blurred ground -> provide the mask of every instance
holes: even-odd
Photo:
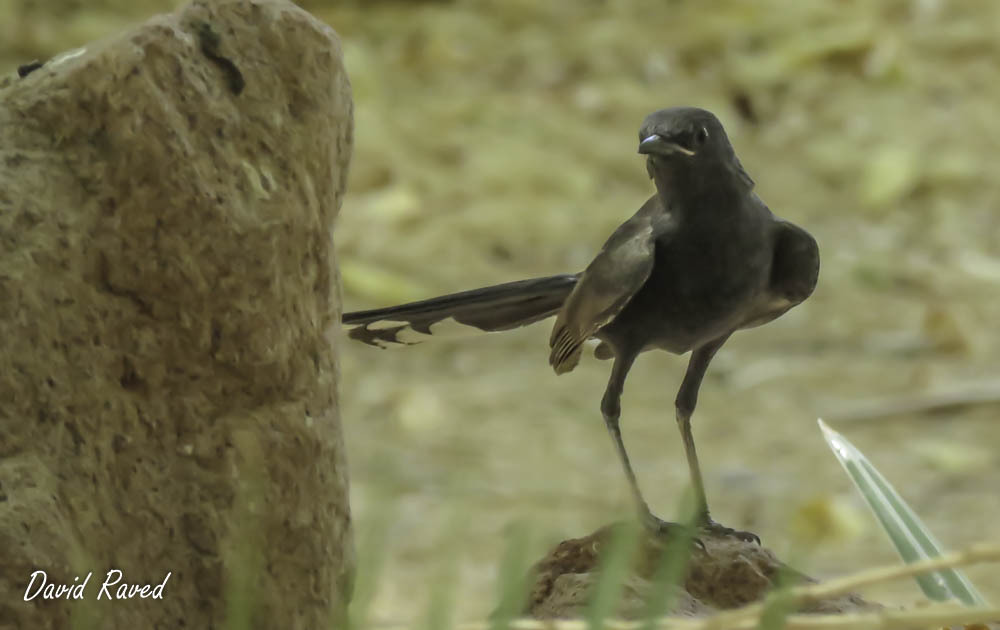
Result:
[[[307,7],[340,31],[355,91],[357,140],[350,190],[337,231],[348,308],[358,309],[530,276],[582,269],[612,229],[653,191],[636,148],[638,123],[651,109],[682,104],[705,106],[720,115],[761,196],[776,213],[808,228],[819,239],[823,260],[819,289],[807,303],[764,328],[736,335],[716,357],[693,421],[715,517],[728,525],[752,529],[781,555],[791,551],[795,518],[834,513],[857,525],[800,556],[799,567],[820,577],[896,560],[893,550],[865,512],[816,428],[815,419],[872,397],[907,396],[1000,379],[1000,197],[996,161],[1000,3],[983,0],[726,1],[711,3],[653,0],[454,1],[312,3]],[[546,365],[548,326],[463,342],[431,344],[397,352],[345,345],[342,388],[355,513],[362,540],[381,497],[392,497],[394,519],[373,611],[380,622],[423,616],[437,585],[454,582],[458,618],[479,618],[490,610],[506,531],[513,522],[531,527],[539,547],[590,531],[630,511],[626,488],[597,407],[610,365],[586,357],[574,373],[557,379]],[[1000,516],[1000,405],[979,404],[938,412],[833,424],[869,455],[949,548],[994,536]],[[661,515],[670,516],[688,476],[671,409],[686,359],[646,354],[632,372],[623,404],[623,431],[648,497]],[[73,47],[169,7],[166,2],[0,0],[0,61],[5,69]],[[976,566],[967,572],[989,600],[1000,601],[1000,571]],[[886,602],[905,604],[921,597],[912,581],[865,593]]]

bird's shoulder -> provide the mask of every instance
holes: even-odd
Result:
[[[652,195],[634,215],[624,222],[609,236],[595,260],[595,263],[606,251],[614,255],[618,248],[632,249],[639,243],[650,242],[670,233],[675,230],[677,224],[675,216],[664,208],[661,198],[657,195]]]
[[[615,230],[583,273],[576,289],[582,293],[599,291],[609,296],[628,297],[645,282],[654,263],[656,242],[659,238],[673,229],[675,222],[669,212],[665,211],[659,197],[654,194],[638,211]]]
[[[630,218],[615,230],[583,273],[558,314],[550,340],[551,353],[550,362],[559,373],[573,368],[578,360],[581,344],[614,319],[649,278],[655,259],[655,249],[658,236],[671,228],[671,220],[656,197],[648,201]]]

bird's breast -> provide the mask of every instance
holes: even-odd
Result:
[[[757,310],[759,302],[766,296],[772,257],[766,234],[743,233],[734,235],[723,230],[694,231],[686,237],[657,247],[655,265],[646,283],[616,319],[615,328],[644,331],[643,347],[659,347],[672,352],[681,353],[743,326],[749,313]]]

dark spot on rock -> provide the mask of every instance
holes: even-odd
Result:
[[[140,377],[131,361],[128,357],[123,357],[122,364],[122,373],[119,380],[122,387],[127,390],[132,391],[136,391],[142,389],[146,382]]]
[[[17,68],[17,73],[20,78],[26,77],[30,74],[44,65],[44,62],[35,60],[22,65]]]
[[[222,333],[220,324],[213,320],[211,327],[210,354],[214,356],[218,351],[220,347]]]
[[[84,442],[82,435],[74,422],[68,420],[64,425],[72,440],[75,454],[80,454],[81,447]]]

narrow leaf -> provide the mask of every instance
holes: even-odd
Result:
[[[524,612],[524,608],[527,601],[529,588],[528,579],[531,563],[530,552],[532,547],[530,532],[524,523],[516,523],[507,530],[507,546],[501,563],[498,578],[499,592],[499,602],[492,616],[491,623],[492,630],[505,630],[512,620]]]
[[[593,588],[585,615],[590,630],[597,630],[604,627],[604,621],[614,613],[620,602],[623,586],[631,567],[640,533],[638,523],[627,521],[614,526],[610,534],[610,539],[603,543],[600,551],[599,570],[596,583]]]
[[[355,531],[360,532],[357,556],[354,588],[349,608],[348,626],[349,630],[359,630],[369,626],[371,605],[375,598],[379,581],[385,568],[391,526],[396,514],[396,501],[387,490],[380,489],[375,494],[374,504],[363,520],[359,521]],[[337,620],[336,615],[331,620],[329,628],[337,628]]]
[[[842,435],[819,420],[819,425],[828,444],[886,532],[904,562],[908,564],[942,555],[941,546],[926,526],[886,479],[856,447]],[[986,601],[963,573],[953,569],[945,569],[917,576],[916,580],[921,589],[928,598],[937,601],[956,599],[969,606],[986,606]]]
[[[652,591],[646,605],[642,630],[654,630],[663,616],[669,614],[677,602],[681,587],[685,580],[695,544],[695,535],[697,531],[695,505],[692,489],[683,492],[677,513],[682,517],[677,527],[676,531],[672,532],[660,556],[657,568],[652,577]]]

